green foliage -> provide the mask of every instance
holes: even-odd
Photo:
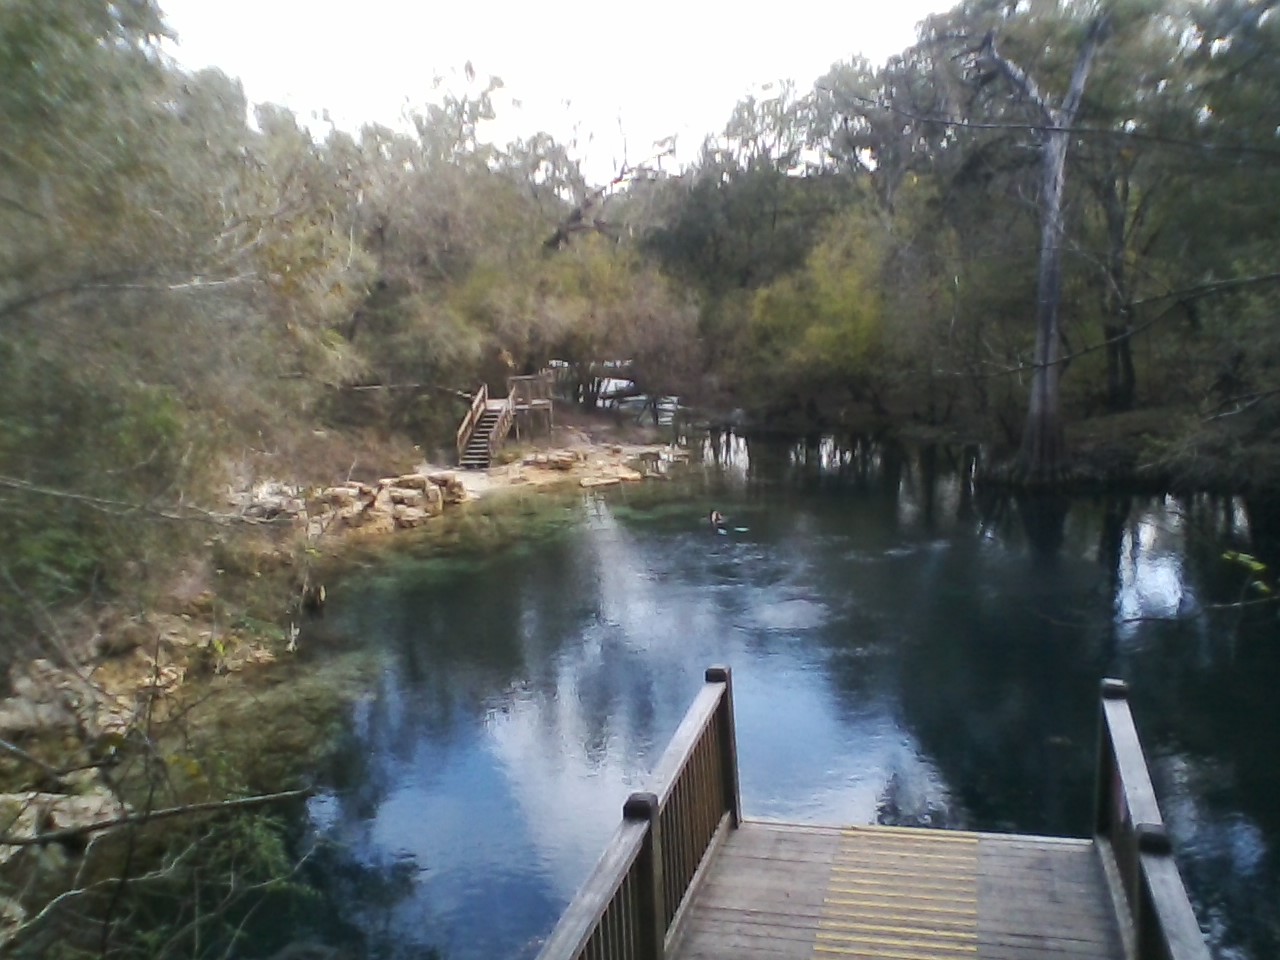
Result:
[[[1252,555],[1236,551],[1227,551],[1222,554],[1222,559],[1235,566],[1243,568],[1246,573],[1246,581],[1245,590],[1264,597],[1271,597],[1275,595],[1276,590],[1272,583],[1269,566]]]
[[[773,393],[809,397],[832,393],[845,398],[864,398],[878,377],[885,353],[886,337],[881,289],[884,254],[877,222],[855,210],[835,222],[811,252],[803,269],[762,289],[755,294],[743,352],[740,360],[743,377]]]
[[[7,474],[29,486],[6,489],[0,499],[0,571],[9,589],[0,590],[0,617],[10,629],[30,621],[40,606],[77,597],[95,585],[115,586],[138,549],[149,542],[145,504],[166,499],[191,480],[190,467],[199,461],[196,435],[188,429],[185,414],[169,389],[142,384],[96,383],[70,379],[61,364],[22,356],[18,351],[0,349],[4,377],[0,395],[0,460]]]

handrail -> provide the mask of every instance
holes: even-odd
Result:
[[[530,405],[541,402],[550,402],[552,390],[551,390],[554,373],[550,368],[543,368],[538,373],[530,375],[510,376],[507,381],[509,394],[514,396],[517,405]]]
[[[471,436],[471,434],[487,406],[488,392],[487,383],[482,383],[479,387],[468,412],[464,418],[456,434],[457,453],[460,461]]]
[[[635,868],[649,833],[649,820],[624,819],[615,832],[603,855],[545,943],[538,957],[595,957],[600,954],[599,946],[593,946],[593,936],[601,945],[614,943],[616,935],[607,922],[616,900],[624,902],[633,899]]]
[[[1129,685],[1109,678],[1102,683],[1095,822],[1095,835],[1109,847],[1118,873],[1133,942],[1133,960],[1208,960],[1209,954],[1173,857],[1168,833],[1160,813],[1127,698]]]
[[[511,427],[514,417],[515,407],[513,398],[509,393],[504,402],[499,415],[488,438],[488,450],[491,459],[495,456],[498,448],[506,436]]]
[[[623,806],[624,819],[597,865],[541,949],[537,960],[663,960],[703,864],[725,830],[738,827],[740,814],[731,672],[727,667],[708,668],[703,686],[653,773],[654,793],[633,793]]]

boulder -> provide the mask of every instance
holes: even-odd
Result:
[[[12,697],[0,702],[0,736],[10,739],[32,732],[54,730],[74,730],[77,725],[75,713],[65,704],[58,702],[32,702],[19,697]]]
[[[450,504],[457,504],[465,502],[469,497],[465,486],[457,474],[450,471],[444,471],[427,475],[430,483],[441,490],[444,502]]]
[[[340,509],[354,506],[361,500],[362,492],[358,486],[350,485],[342,485],[328,488],[322,491],[318,498],[322,506],[327,506]]]
[[[422,507],[429,516],[437,516],[443,513],[444,503],[444,494],[442,489],[430,484],[424,492],[424,500]]]
[[[421,507],[398,504],[393,507],[392,515],[396,526],[400,528],[413,528],[421,525],[427,521],[430,515]]]
[[[395,505],[419,508],[424,506],[427,497],[426,490],[397,487],[393,487],[388,489],[388,495],[391,501]]]
[[[392,485],[403,489],[412,490],[425,491],[432,485],[432,481],[427,475],[419,474],[409,474],[395,478]]]
[[[556,453],[549,455],[547,459],[547,466],[554,470],[567,471],[571,470],[579,463],[579,458],[573,453],[569,451],[561,451]]]
[[[228,498],[230,503],[239,509],[244,516],[264,519],[272,519],[297,516],[304,511],[305,505],[301,490],[275,481],[270,481],[257,484],[248,490],[232,491]]]

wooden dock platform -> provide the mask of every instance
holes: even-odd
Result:
[[[802,960],[850,958],[1028,960],[1069,957],[1124,960],[1124,949],[1106,879],[1092,841],[870,826],[844,829],[746,821],[727,835],[695,893],[679,935],[668,954],[674,960]]]
[[[633,794],[624,805],[622,822],[601,859],[543,946],[538,960],[1037,960],[1208,960],[1209,954],[1177,869],[1129,710],[1124,683],[1103,681],[1099,731],[1097,787],[1093,839],[1053,838],[882,826],[815,826],[741,819],[730,673],[714,667],[654,773],[654,792]]]

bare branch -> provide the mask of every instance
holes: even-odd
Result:
[[[1054,122],[982,121],[965,119],[947,114],[923,114],[897,106],[885,99],[854,96],[851,101],[889,112],[904,119],[922,123],[931,123],[963,129],[984,130],[1015,130],[1043,132],[1063,131],[1082,137],[1103,137],[1153,143],[1212,153],[1248,155],[1280,160],[1280,149],[1242,145],[1225,145],[1129,130],[1082,126],[1066,127]]]
[[[1065,117],[1067,125],[1072,124],[1079,109],[1090,70],[1098,49],[1107,38],[1110,28],[1109,16],[1103,15],[1092,20],[1089,26],[1084,45],[1075,65],[1067,93],[1059,109]]]
[[[1015,88],[1032,102],[1045,118],[1046,123],[1055,126],[1070,126],[1059,123],[1052,106],[1033,78],[1018,65],[1004,57],[997,49],[995,31],[991,30],[986,34],[981,47],[981,56],[991,60],[997,68]]]
[[[1221,402],[1217,409],[1222,411],[1206,417],[1203,422],[1210,422],[1238,415],[1256,406],[1264,400],[1280,393],[1280,388],[1275,388],[1253,393],[1229,398]],[[1231,404],[1235,404],[1234,409],[1228,410],[1222,409]]]
[[[57,778],[63,772],[5,739],[0,738],[0,749],[38,768],[47,776]]]
[[[123,516],[140,513],[171,521],[197,521],[223,525],[242,523],[259,525],[276,523],[277,519],[270,519],[215,512],[184,503],[178,503],[176,511],[155,506],[105,498],[42,486],[20,479],[0,475],[0,487],[34,495],[50,497],[82,503],[95,510],[117,516]]]
[[[310,788],[299,789],[230,800],[188,804],[139,813],[134,813],[88,824],[40,833],[30,837],[18,837],[0,834],[0,845],[17,846],[33,846],[74,839],[103,830],[125,825],[143,825],[158,820],[203,813],[224,812],[254,808],[289,799],[310,795]]]

